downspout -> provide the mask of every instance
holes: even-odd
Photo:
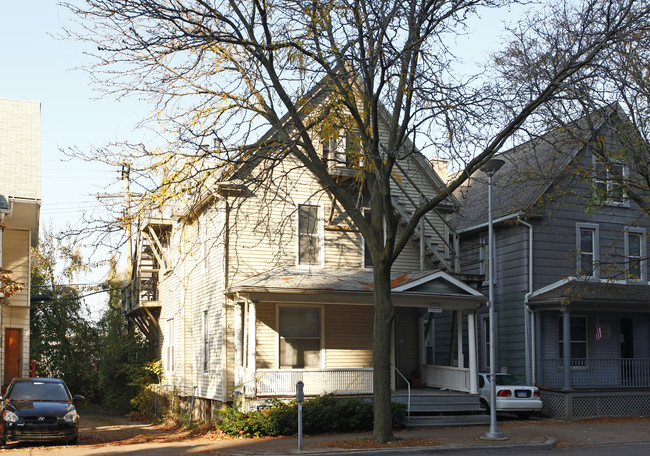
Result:
[[[524,321],[525,343],[524,342],[525,352],[526,380],[528,385],[535,381],[536,374],[535,369],[535,364],[530,361],[535,359],[535,353],[536,349],[534,341],[534,336],[531,340],[531,331],[530,318],[532,318],[532,313],[528,305],[529,296],[533,293],[533,226],[523,220],[518,215],[517,221],[528,228],[529,232],[528,241],[529,241],[528,270],[528,291],[524,298]],[[529,350],[528,345],[529,340],[531,341]]]

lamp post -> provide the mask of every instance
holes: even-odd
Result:
[[[484,163],[481,170],[487,174],[488,178],[488,273],[489,299],[489,307],[490,365],[490,429],[485,435],[486,439],[498,440],[506,438],[498,431],[496,417],[496,393],[495,370],[496,357],[495,334],[494,291],[493,277],[494,273],[494,256],[493,233],[492,206],[492,190],[493,176],[501,167],[505,162],[502,160],[493,158]]]

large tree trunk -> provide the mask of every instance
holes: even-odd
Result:
[[[394,313],[391,297],[390,276],[390,268],[380,266],[374,268],[374,309],[373,364],[374,414],[374,437],[377,443],[383,443],[394,440],[392,422],[391,397],[391,377],[392,373],[391,362],[391,329]]]

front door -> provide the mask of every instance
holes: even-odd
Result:
[[[623,385],[629,385],[634,379],[632,378],[633,374],[632,358],[634,357],[633,348],[633,322],[632,318],[620,318],[619,329],[620,356],[621,358],[621,374]]]
[[[9,384],[14,377],[20,377],[20,348],[21,330],[17,329],[7,328],[5,331],[5,344],[4,355],[5,359],[4,366],[4,373],[3,384],[5,385]]]

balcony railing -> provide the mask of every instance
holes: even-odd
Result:
[[[600,359],[589,358],[585,359],[571,359],[571,388],[629,388],[650,387],[650,359],[634,359],[616,358]],[[552,388],[560,388],[564,387],[563,381],[564,375],[563,361],[560,357],[553,359],[541,359],[538,383],[542,386]]]
[[[317,395],[325,393],[350,394],[371,394],[373,390],[373,368],[353,368],[349,369],[258,369],[255,374],[256,380],[256,396],[296,396],[295,386],[298,381],[302,381],[304,385],[304,394],[309,395]]]

